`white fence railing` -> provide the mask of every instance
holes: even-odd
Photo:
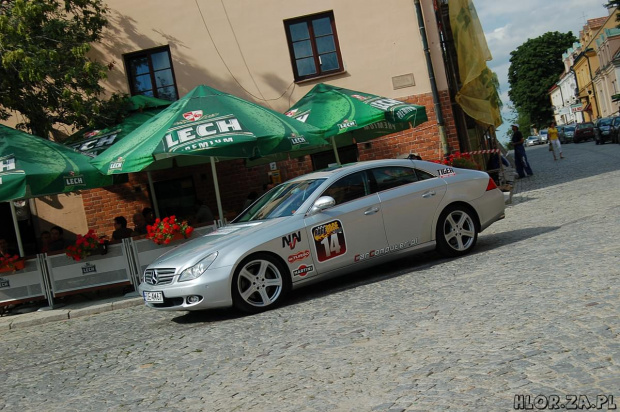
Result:
[[[175,241],[166,246],[158,245],[148,239],[123,239],[122,243],[109,245],[105,255],[92,255],[81,261],[75,261],[63,253],[54,255],[40,254],[33,258],[24,260],[24,268],[8,272],[0,272],[0,306],[43,299],[47,300],[50,307],[54,304],[54,298],[76,293],[112,286],[132,285],[136,289],[140,282],[144,269],[165,252],[181,244],[216,229],[216,225],[196,228],[191,238]]]

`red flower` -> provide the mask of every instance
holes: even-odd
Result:
[[[67,247],[65,251],[66,255],[70,257],[76,261],[80,261],[85,258],[91,255],[94,251],[98,249],[99,244],[106,241],[103,239],[99,239],[94,230],[90,229],[85,235],[77,235],[75,244]]]
[[[169,244],[176,234],[180,234],[187,238],[191,235],[193,228],[185,221],[179,222],[176,217],[173,215],[168,217],[164,217],[162,220],[156,219],[155,224],[151,226],[147,226],[147,237],[154,241],[157,244]]]

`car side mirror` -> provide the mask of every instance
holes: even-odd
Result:
[[[329,196],[323,196],[318,198],[313,205],[309,211],[307,216],[312,216],[336,205],[335,199]]]

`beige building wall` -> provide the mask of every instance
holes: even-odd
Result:
[[[580,98],[584,98],[586,92],[591,91],[591,97],[592,113],[586,113],[586,120],[595,120],[600,117],[603,117],[611,113],[612,108],[609,95],[607,86],[603,86],[603,81],[597,77],[600,72],[601,66],[601,57],[604,61],[605,56],[599,56],[596,41],[606,29],[610,30],[616,27],[616,16],[618,12],[617,8],[610,9],[609,16],[588,20],[588,26],[584,26],[584,31],[580,32],[580,39],[582,43],[584,52],[587,58],[577,63],[574,68],[577,75],[578,83],[580,90]]]
[[[181,96],[199,84],[205,84],[282,112],[290,107],[316,84],[321,82],[395,98],[430,93],[431,89],[413,0],[393,0],[381,2],[375,0],[305,1],[263,0],[257,3],[240,0],[185,0],[172,2],[163,0],[141,1],[107,0],[110,11],[110,22],[103,45],[97,46],[94,56],[104,63],[115,63],[114,69],[110,72],[106,88],[111,91],[129,92],[122,55],[169,44],[178,88]],[[295,84],[283,21],[288,19],[333,10],[345,73]],[[423,0],[427,34],[439,90],[446,90],[447,86],[432,0]],[[392,77],[413,74],[415,84],[409,87],[394,89]]]
[[[88,231],[88,227],[84,208],[81,195],[77,193],[69,193],[56,195],[39,197],[31,200],[31,212],[38,217],[38,227],[35,229],[37,238],[41,231],[48,230],[54,226],[59,226],[63,228],[65,239],[69,239],[74,238],[76,234],[84,234]]]

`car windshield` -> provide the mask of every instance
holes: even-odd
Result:
[[[564,131],[567,132],[574,132],[575,128],[574,126],[568,126],[564,128]]]
[[[305,200],[323,183],[325,179],[315,179],[311,180],[304,180],[285,183],[274,188],[260,198],[249,208],[232,221],[233,223],[253,221],[269,219],[292,215]]]
[[[611,119],[602,119],[600,120],[598,125],[600,126],[604,126],[612,124],[611,123]]]

